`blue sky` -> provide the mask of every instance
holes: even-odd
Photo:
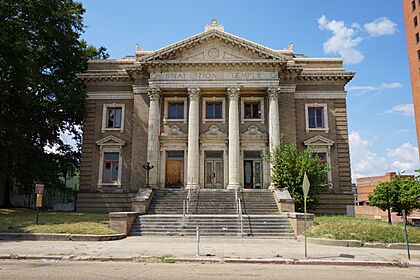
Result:
[[[353,178],[370,175],[379,175],[389,171],[398,171],[403,169],[410,173],[419,166],[417,140],[415,130],[402,9],[401,1],[369,1],[363,0],[341,1],[334,0],[312,1],[307,0],[281,1],[136,1],[87,0],[82,2],[86,10],[85,17],[86,32],[83,37],[91,44],[107,48],[111,58],[120,58],[134,53],[136,43],[140,43],[142,49],[155,50],[203,31],[204,26],[214,17],[225,27],[225,31],[269,47],[275,49],[285,49],[289,42],[293,42],[295,52],[316,57],[344,57],[346,70],[358,72],[356,76],[347,86],[349,127]]]

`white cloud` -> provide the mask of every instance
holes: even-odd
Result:
[[[375,19],[373,22],[371,22],[364,24],[364,28],[369,34],[370,35],[375,37],[378,36],[394,34],[397,30],[397,28],[396,30],[397,24],[385,17]]]
[[[409,174],[414,173],[415,170],[419,168],[419,159],[418,157],[419,153],[418,148],[413,146],[409,143],[405,143],[400,146],[394,149],[387,149],[387,154],[388,158],[392,161],[391,166],[398,171],[405,170]]]
[[[402,84],[398,82],[392,82],[390,83],[383,83],[382,82],[381,87],[387,89],[391,89],[402,88]]]
[[[358,178],[370,176],[384,175],[387,172],[398,172],[405,169],[405,174],[414,174],[416,169],[420,168],[420,164],[418,156],[418,148],[413,146],[409,143],[405,143],[394,149],[386,149],[386,156],[381,156],[375,153],[370,150],[374,142],[362,138],[359,132],[355,131],[352,131],[349,136],[349,141],[351,156],[351,161],[352,177],[354,181]]]
[[[343,21],[329,20],[323,14],[318,20],[319,28],[322,30],[330,30],[333,34],[323,45],[323,49],[325,53],[330,54],[339,54],[343,58],[346,63],[354,64],[358,63],[362,61],[364,57],[362,53],[355,48],[363,41],[361,37],[354,38],[355,34],[359,28],[358,24],[353,24],[350,26],[346,26]]]
[[[385,113],[394,113],[401,114],[405,116],[414,116],[414,108],[412,103],[410,104],[400,104],[396,105],[390,109],[384,112]]]
[[[370,91],[374,91],[378,90],[378,88],[374,86],[369,86],[369,85],[367,86],[349,86],[348,90],[359,91],[365,92]]]
[[[349,141],[351,156],[351,164],[353,181],[361,177],[372,176],[386,173],[387,169],[386,159],[377,155],[376,153],[370,151],[369,148],[372,144],[370,141],[362,139],[360,133],[356,131],[352,131],[349,136]]]

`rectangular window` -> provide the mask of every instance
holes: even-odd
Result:
[[[416,8],[416,4],[414,0],[412,2],[412,10],[414,11]]]
[[[245,103],[244,106],[244,110],[245,110],[244,114],[244,118],[247,119],[260,119],[261,117],[261,115],[260,102],[255,102],[251,103]]]
[[[207,102],[206,105],[206,118],[209,119],[222,119],[222,103],[220,102]]]
[[[418,20],[416,15],[413,20],[414,23],[414,27],[417,27],[418,23]]]
[[[105,183],[114,183],[118,181],[118,175],[119,157],[119,153],[117,152],[106,152],[104,153],[103,162],[103,171],[102,182]]]
[[[325,164],[329,163],[327,161],[327,153],[323,152],[318,152],[320,153],[315,153],[317,154],[319,159],[321,163]],[[324,179],[324,183],[328,183],[329,179],[328,181],[328,173],[326,173]]]
[[[179,102],[175,103],[176,102],[172,102],[168,104],[168,119],[184,119],[184,104],[183,102]]]
[[[420,50],[417,51],[418,57],[419,61],[420,59]]]
[[[108,107],[107,110],[107,117],[106,128],[121,128],[122,112],[122,108],[120,107]]]
[[[416,43],[419,43],[420,42],[420,38],[419,33],[416,33],[415,35],[416,39]]]
[[[309,128],[325,128],[324,121],[324,108],[322,107],[309,107],[308,110],[308,122]]]

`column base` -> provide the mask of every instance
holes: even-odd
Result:
[[[242,186],[238,183],[231,183],[233,184],[228,184],[227,187],[227,189],[242,189]]]
[[[198,184],[190,183],[192,184],[187,184],[185,187],[185,189],[200,189],[200,185]]]

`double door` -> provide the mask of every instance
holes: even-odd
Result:
[[[244,160],[244,188],[252,189],[261,188],[262,188],[262,163],[261,159],[248,159]]]
[[[220,189],[224,187],[223,178],[223,162],[222,153],[211,153],[213,154],[208,154],[206,155],[205,164],[205,188],[207,188]]]

